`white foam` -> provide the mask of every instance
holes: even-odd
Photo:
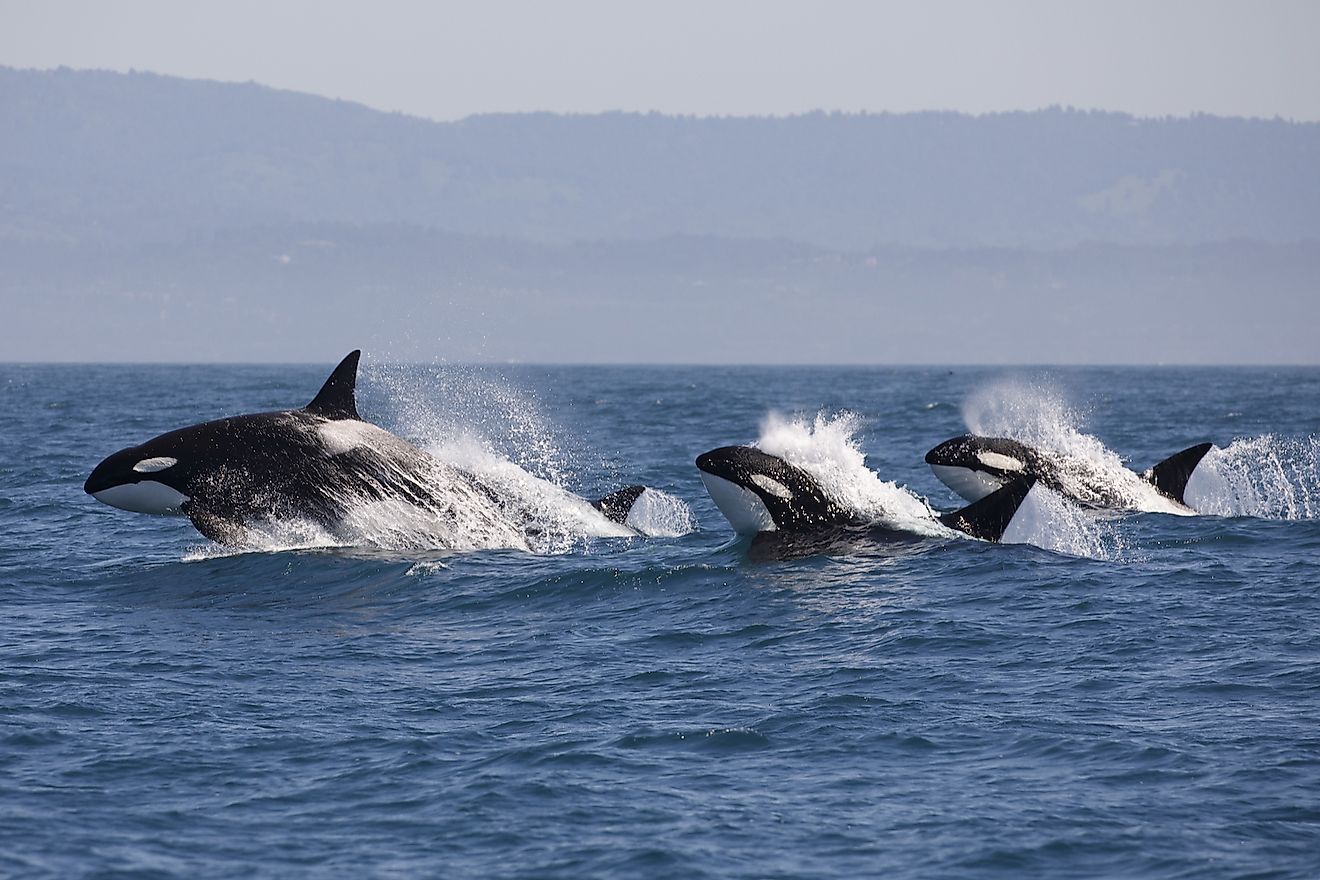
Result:
[[[475,369],[431,367],[419,370],[396,369],[379,376],[388,392],[388,404],[394,415],[388,423],[440,461],[472,475],[498,497],[501,513],[527,532],[532,551],[554,553],[574,549],[593,538],[636,536],[678,536],[693,531],[696,522],[686,502],[650,488],[634,504],[624,526],[610,520],[567,487],[577,481],[578,458],[577,445],[564,438],[532,392],[514,387],[508,380]]]
[[[845,412],[834,416],[819,413],[809,422],[802,418],[789,418],[773,412],[765,419],[756,445],[761,449],[807,471],[817,480],[824,492],[842,506],[878,524],[926,535],[946,535],[951,532],[937,521],[925,501],[893,482],[881,480],[877,474],[866,467],[865,458],[854,439],[860,420],[855,414]]]
[[[554,420],[546,415],[534,392],[516,387],[509,381],[475,367],[430,366],[373,368],[368,376],[370,385],[380,385],[385,391],[382,416],[376,420],[428,450],[458,438],[476,438],[485,449],[512,462],[534,475],[563,487],[577,482],[577,445],[562,435]]]
[[[1187,503],[1199,513],[1224,516],[1247,516],[1276,519],[1313,519],[1320,515],[1320,437],[1278,438],[1271,435],[1237,439],[1225,448],[1212,448],[1193,472],[1183,495]]]
[[[1059,553],[1096,559],[1115,559],[1122,555],[1124,547],[1121,537],[1112,520],[1099,519],[1038,482],[1027,495],[1001,538],[1001,544],[1028,544]]]
[[[647,537],[679,537],[695,530],[695,520],[691,510],[685,502],[674,496],[659,490],[647,488],[634,503],[625,521],[626,526]]]

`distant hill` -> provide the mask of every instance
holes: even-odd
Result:
[[[1320,363],[1320,125],[1205,117],[1161,121],[1061,110],[974,117],[944,113],[702,119],[630,114],[482,116],[446,125],[256,85],[190,81],[148,74],[0,71],[0,360],[326,361],[359,346],[380,358],[597,362]]]
[[[950,113],[883,115],[811,114],[786,118],[687,118],[619,113],[585,116],[530,114],[474,117],[457,123],[437,123],[252,84],[224,84],[144,74],[0,69],[0,240],[67,243],[172,241],[237,229],[311,223],[412,225],[453,232],[551,243],[689,236],[783,240],[836,250],[861,250],[878,246],[1063,248],[1087,241],[1126,244],[1195,244],[1230,239],[1280,242],[1320,238],[1320,124],[1207,117],[1159,120],[1060,109],[973,117]]]

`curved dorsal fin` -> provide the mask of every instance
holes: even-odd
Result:
[[[588,502],[611,521],[621,525],[625,525],[632,506],[648,487],[641,485],[632,485],[609,494],[597,500]]]
[[[355,389],[360,350],[354,350],[347,355],[332,372],[317,395],[304,409],[309,412],[330,419],[360,419],[356,408]]]
[[[1184,494],[1191,475],[1214,444],[1205,442],[1181,451],[1155,465],[1143,474],[1143,478],[1154,485],[1158,491],[1185,506]]]

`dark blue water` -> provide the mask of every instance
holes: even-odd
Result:
[[[363,548],[215,554],[184,520],[148,518],[101,506],[80,491],[89,468],[114,449],[207,417],[300,405],[320,386],[325,367],[0,367],[0,590],[0,873],[13,876],[882,877],[1320,877],[1320,538],[1314,437],[1320,434],[1320,370],[1084,369],[1048,373],[955,369],[554,368],[440,372],[407,386],[369,365],[359,399],[363,414],[412,437],[440,424],[471,423],[501,453],[588,495],[639,480],[688,501],[698,528],[674,538],[586,540],[556,556],[497,550],[454,555]],[[868,465],[945,510],[957,503],[921,463],[924,451],[977,419],[1060,418],[1142,468],[1203,438],[1230,449],[1245,492],[1230,517],[1142,513],[1074,525],[1079,555],[942,538],[847,556],[753,563],[705,495],[691,460],[713,446],[755,440],[769,410],[857,412]]]

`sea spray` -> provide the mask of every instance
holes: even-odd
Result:
[[[610,521],[566,487],[578,481],[579,445],[571,442],[544,410],[535,392],[517,387],[507,379],[474,367],[387,367],[371,371],[372,381],[384,389],[391,423],[438,461],[472,475],[495,496],[506,517],[518,526],[530,549],[539,553],[560,553],[582,548],[588,539],[631,536],[676,537],[692,532],[696,521],[686,503],[660,490],[648,489],[637,501],[624,526]]]
[[[1062,554],[1104,560],[1114,560],[1127,557],[1127,546],[1116,520],[1082,508],[1041,484],[1037,484],[1026,498],[1002,539],[1003,544],[1028,544]]]
[[[827,494],[844,507],[878,523],[921,534],[934,535],[948,534],[948,530],[934,519],[929,506],[912,492],[890,481],[885,481],[866,466],[863,454],[854,437],[860,427],[860,419],[855,413],[844,412],[833,415],[818,413],[809,421],[803,417],[790,417],[771,411],[763,421],[756,445],[764,451],[781,458],[811,474]]]
[[[442,366],[374,365],[366,372],[368,389],[380,388],[381,421],[424,448],[437,446],[457,437],[477,438],[493,454],[502,456],[530,473],[562,487],[578,482],[578,446],[562,433],[556,422],[547,415],[535,391],[516,386],[506,378],[473,366]]]
[[[1250,516],[1259,518],[1292,520],[1313,519],[1320,515],[1320,436],[1285,438],[1266,435],[1235,440],[1225,448],[1212,448],[1190,479],[1184,497],[1200,513],[1224,516]]]

